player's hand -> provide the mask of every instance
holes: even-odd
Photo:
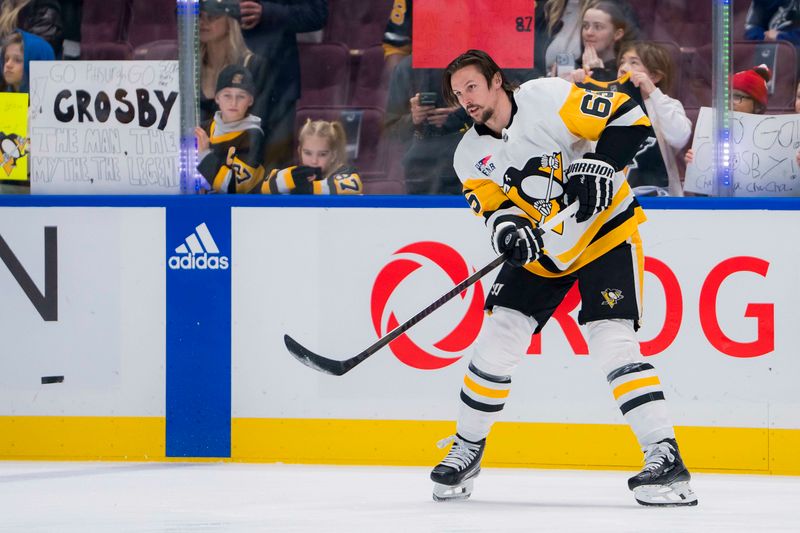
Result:
[[[507,256],[509,263],[515,266],[521,266],[537,260],[542,255],[543,243],[543,231],[539,228],[533,228],[529,220],[519,217],[513,217],[513,219],[500,221],[495,225],[493,233],[493,244],[498,254]]]
[[[596,158],[595,154],[587,154],[584,158],[575,160],[567,167],[567,181],[564,189],[565,199],[568,204],[577,200],[580,205],[575,216],[578,223],[588,220],[596,214],[601,212],[610,206],[613,198],[613,177],[615,173],[614,167],[605,161]]]
[[[778,37],[778,30],[772,29],[765,31],[764,36],[764,40],[767,41],[776,41]]]
[[[196,127],[194,131],[197,141],[197,146],[198,152],[206,151],[210,149],[210,140],[207,133],[201,127]]]
[[[240,4],[241,20],[241,28],[247,30],[254,28],[260,22],[263,10],[261,3],[253,0],[242,0]]]
[[[434,107],[433,105],[422,105],[420,102],[420,96],[417,92],[410,100],[410,105],[412,120],[415,126],[419,126],[427,122],[429,116]]]
[[[684,157],[685,162],[687,165],[693,163],[694,156],[693,149],[689,148],[691,149],[688,149]]]
[[[630,78],[635,87],[639,88],[642,95],[643,99],[647,99],[653,91],[655,91],[656,87],[649,75],[642,72],[635,71],[631,71]]]

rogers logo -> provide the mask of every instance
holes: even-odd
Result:
[[[473,343],[480,331],[483,320],[484,292],[480,280],[471,287],[472,296],[464,315],[456,326],[440,340],[432,345],[441,352],[460,354],[455,357],[440,357],[419,346],[405,333],[390,343],[389,348],[400,361],[411,367],[424,370],[440,369],[452,364],[461,359],[461,353]],[[407,257],[395,257],[376,276],[371,295],[371,315],[375,331],[379,337],[397,327],[399,323],[394,312],[390,311],[384,327],[384,316],[389,298],[404,280],[423,265],[419,262]],[[470,269],[460,254],[450,246],[437,242],[425,241],[411,244],[396,251],[393,255],[420,256],[434,263],[451,279],[454,285],[459,283],[470,274]],[[468,290],[460,294],[462,300],[467,297]]]

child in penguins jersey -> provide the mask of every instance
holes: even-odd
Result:
[[[336,195],[363,194],[363,185],[360,177],[355,168],[347,164],[346,145],[346,135],[342,124],[337,121],[312,120],[308,119],[298,134],[298,153],[301,164],[278,170],[273,170],[260,188],[263,194],[297,194]]]
[[[224,68],[218,77],[215,100],[219,108],[211,121],[204,126],[195,129],[198,146],[198,170],[208,182],[215,193],[246,193],[257,192],[264,178],[263,155],[264,134],[261,128],[261,118],[247,113],[254,102],[255,88],[252,75],[247,68],[234,64]]]

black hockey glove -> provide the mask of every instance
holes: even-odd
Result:
[[[537,260],[542,254],[543,242],[542,237],[543,233],[541,229],[532,227],[529,220],[519,217],[514,217],[513,220],[506,219],[497,223],[494,228],[493,237],[493,244],[497,254],[508,256],[508,262],[515,266],[521,266]]]
[[[581,159],[574,160],[567,169],[567,182],[564,190],[566,204],[579,201],[579,208],[576,214],[576,222],[583,222],[606,209],[610,206],[613,198],[613,177],[616,171],[612,165],[598,158],[593,154],[587,154]]]

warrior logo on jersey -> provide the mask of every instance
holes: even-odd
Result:
[[[600,292],[604,300],[602,305],[606,305],[613,309],[618,302],[624,298],[621,290],[617,289],[606,289]]]
[[[563,196],[563,161],[561,152],[554,152],[529,159],[521,170],[510,166],[504,175],[503,192],[541,224],[550,217],[555,215],[561,208],[558,200]],[[559,225],[554,231],[560,234],[564,225]]]
[[[490,161],[492,155],[488,155],[480,160],[475,164],[475,168],[479,171],[486,176],[489,176],[496,168],[494,163]]]

